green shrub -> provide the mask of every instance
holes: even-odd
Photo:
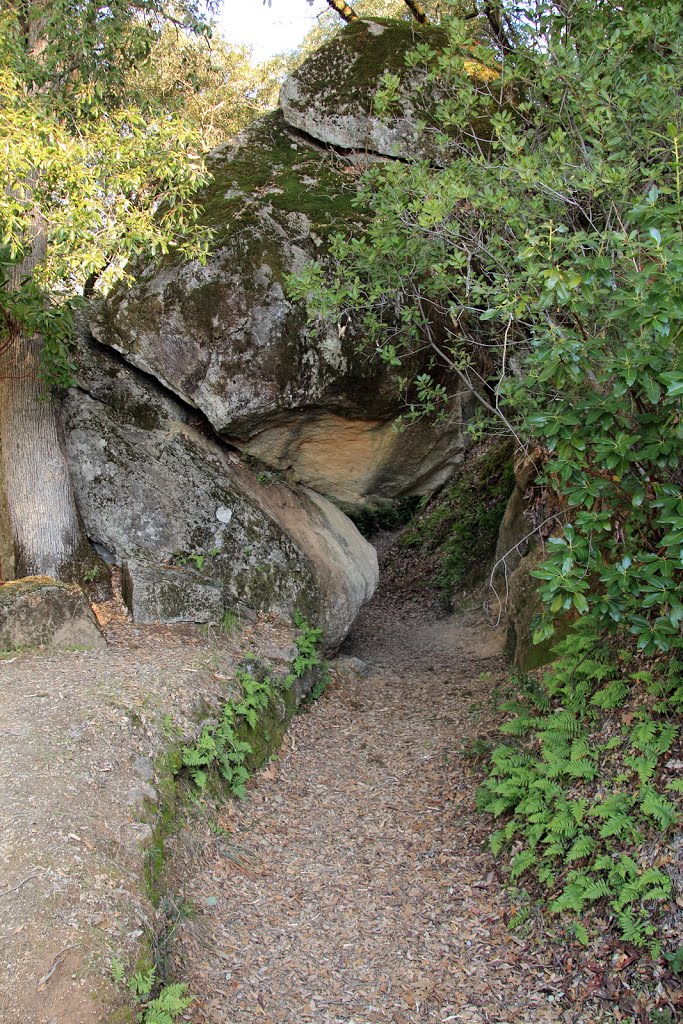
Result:
[[[310,316],[348,325],[397,375],[397,385],[408,394],[405,421],[428,415],[445,420],[454,391],[467,389],[488,417],[537,459],[538,479],[549,500],[547,557],[535,572],[544,609],[533,638],[540,643],[553,636],[555,619],[570,612],[586,619],[561,648],[561,660],[506,727],[511,743],[497,749],[480,804],[503,823],[492,839],[495,850],[510,849],[513,879],[531,871],[548,888],[551,908],[574,915],[574,935],[586,941],[585,910],[597,901],[608,907],[622,936],[643,948],[658,945],[648,909],[667,897],[669,882],[656,866],[641,864],[644,837],[671,829],[679,814],[680,779],[662,784],[662,762],[679,726],[683,617],[683,123],[683,4],[678,0],[575,0],[571,4],[534,0],[522,5],[502,3],[505,42],[497,32],[486,41],[475,18],[445,20],[446,43],[440,50],[421,42],[405,61],[425,72],[427,86],[409,97],[419,126],[421,103],[433,104],[428,123],[442,154],[438,166],[425,162],[376,164],[362,178],[358,201],[369,216],[362,235],[335,237],[331,261],[312,264],[290,284],[293,295],[307,300]],[[378,108],[410,118],[411,111],[395,109],[400,93],[393,72],[378,99]],[[624,700],[632,700],[633,721],[609,728]],[[410,384],[416,359],[422,366]]]
[[[187,994],[187,985],[180,983],[158,986],[155,967],[144,970],[138,970],[127,979],[124,966],[118,958],[113,958],[111,965],[112,980],[119,986],[126,985],[135,1003],[141,1007],[137,1015],[138,1024],[175,1024],[180,1014],[192,1005],[194,998]],[[156,988],[158,994],[152,998],[152,992]]]
[[[683,500],[680,468],[683,461],[683,117],[682,3],[638,0],[628,4],[580,0],[570,5],[531,0],[518,24],[516,44],[502,57],[498,41],[483,44],[469,19],[447,22],[447,43],[439,52],[422,42],[407,58],[408,65],[424,69],[428,84],[423,101],[438,95],[436,115],[452,157],[438,168],[425,163],[376,164],[363,177],[357,203],[372,215],[362,236],[335,236],[331,261],[311,264],[290,283],[292,294],[307,300],[311,317],[352,325],[364,348],[397,369],[397,384],[409,392],[405,422],[426,414],[445,418],[453,390],[465,387],[520,445],[540,448],[543,483],[555,497],[555,535],[537,577],[547,612],[535,635],[540,642],[553,634],[553,618],[570,610],[627,626],[646,654],[680,648],[683,617]],[[492,70],[495,80],[471,74],[473,60]],[[418,359],[425,366],[410,385],[405,375]],[[398,96],[392,76],[382,103]]]
[[[680,714],[683,703],[683,662],[674,659],[642,671],[633,652],[614,643],[606,647],[589,620],[577,625],[557,648],[558,658],[540,683],[531,678],[521,681],[521,697],[503,705],[513,716],[501,729],[511,740],[492,751],[490,774],[478,793],[478,806],[500,822],[489,843],[495,855],[514,848],[510,861],[510,880],[532,875],[546,890],[550,912],[570,914],[574,935],[582,942],[589,941],[589,910],[600,902],[623,939],[656,955],[660,951],[650,908],[671,895],[671,880],[657,867],[646,863],[641,849],[646,837],[663,837],[681,822],[681,784],[666,767],[667,756],[680,731]],[[633,710],[623,716],[617,713],[624,705]]]

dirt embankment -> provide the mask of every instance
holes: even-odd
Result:
[[[91,652],[4,654],[0,657],[0,730],[3,752],[0,774],[0,1024],[89,1024],[112,1019],[111,1007],[119,998],[111,985],[110,964],[113,955],[131,964],[156,930],[158,916],[147,895],[144,874],[145,854],[160,801],[168,795],[159,784],[170,777],[163,769],[164,752],[178,744],[180,735],[193,736],[206,707],[221,704],[231,669],[245,650],[282,659],[292,642],[292,633],[265,619],[249,626],[239,640],[216,633],[205,637],[195,628],[137,628],[104,608],[109,647]]]

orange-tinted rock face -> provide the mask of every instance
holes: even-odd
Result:
[[[75,647],[91,649],[106,646],[88,601],[83,592],[78,586],[62,583],[47,577],[29,577],[8,582],[0,590],[0,649],[12,650],[44,646],[63,649]]]
[[[371,419],[349,419],[330,412],[321,411],[307,415],[291,416],[272,426],[265,426],[246,441],[236,440],[236,445],[265,463],[318,491],[346,503],[355,504],[376,497],[389,498],[429,492],[445,481],[461,459],[460,417],[444,427],[417,424],[398,434],[390,421]]]

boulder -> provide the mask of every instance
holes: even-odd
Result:
[[[48,577],[28,577],[10,581],[0,587],[0,649],[7,650],[28,649],[44,646],[55,648],[78,648],[93,649],[107,646],[84,592],[78,586],[62,583]]]
[[[145,624],[160,622],[175,623],[189,620],[198,623],[219,623],[225,610],[223,588],[218,581],[206,579],[201,573],[182,566],[149,563],[134,559],[123,561],[122,586],[122,596],[135,622]]]
[[[254,431],[246,444],[237,443],[239,447],[265,464],[314,489],[351,506],[420,494],[431,493],[443,485],[463,460],[463,448],[461,394],[452,401],[450,421],[443,425],[412,424],[399,434],[391,421],[346,417],[324,410],[312,410],[279,423],[265,423]]]
[[[378,576],[376,553],[346,516],[319,495],[295,489],[274,477],[266,482],[241,463],[238,456],[214,439],[202,418],[115,355],[95,343],[83,341],[79,357],[79,386],[66,394],[62,409],[66,446],[78,505],[86,531],[104,558],[125,566],[125,596],[137,621],[219,621],[225,609],[269,609],[291,620],[296,608],[323,630],[330,648],[341,642],[362,604],[372,595]]]
[[[446,33],[438,27],[378,19],[357,21],[351,24],[313,55],[284,82],[280,96],[280,107],[287,123],[321,143],[349,152],[411,160],[420,159],[438,159],[442,152],[435,137],[418,129],[418,123],[429,118],[430,99],[433,105],[434,85],[427,82],[423,69],[408,68],[405,59],[407,53],[420,43],[436,47],[446,42]],[[374,99],[383,75],[387,72],[399,77],[401,82],[393,109],[398,112],[387,118],[377,116],[374,110]]]
[[[528,494],[529,489],[537,472],[532,460],[518,457],[514,461],[514,472],[515,484],[507,503],[499,529],[492,574],[493,584],[505,586],[505,582],[521,562],[539,542],[539,537],[535,530]]]
[[[311,146],[276,113],[260,120],[232,143],[219,148],[209,157],[214,179],[202,197],[203,221],[215,234],[207,264],[170,259],[141,270],[132,288],[119,288],[92,316],[93,335],[202,414],[224,441],[333,499],[359,504],[367,500],[428,493],[442,485],[463,456],[461,396],[455,396],[448,420],[440,425],[420,421],[398,436],[391,427],[402,406],[394,377],[383,364],[359,354],[352,326],[308,323],[304,306],[287,298],[287,277],[326,250],[329,233],[363,217],[352,205],[356,177],[346,160]],[[408,375],[418,372],[418,365],[405,367]]]

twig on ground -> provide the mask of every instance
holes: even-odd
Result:
[[[39,990],[45,987],[45,986],[55,972],[60,961],[65,952],[72,948],[74,944],[69,944],[61,949],[55,957],[49,971],[38,981],[37,986]]]
[[[26,882],[35,877],[37,877],[38,872],[34,872],[23,879],[23,880],[13,887],[6,890],[0,893],[0,898],[1,898],[14,892],[21,888]]]

